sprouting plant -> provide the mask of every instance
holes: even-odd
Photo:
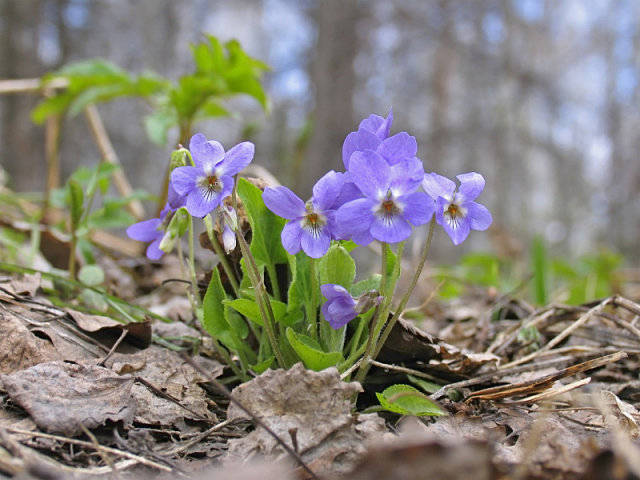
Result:
[[[73,63],[43,77],[43,87],[65,83],[65,88],[55,90],[55,94],[43,99],[32,113],[33,120],[37,123],[42,123],[50,116],[76,115],[91,105],[123,97],[136,97],[144,100],[151,106],[151,112],[144,119],[145,128],[150,140],[159,145],[166,145],[168,131],[174,127],[178,127],[178,142],[186,145],[191,137],[194,123],[203,119],[231,115],[223,105],[225,100],[238,95],[247,95],[257,100],[263,108],[267,109],[267,98],[260,82],[261,75],[268,68],[265,64],[247,55],[236,40],[222,43],[213,36],[207,34],[202,42],[191,46],[195,70],[180,77],[174,82],[150,71],[133,74],[102,58]],[[164,206],[168,189],[168,172],[163,184],[160,205]]]
[[[61,211],[69,212],[68,218],[62,218],[54,225],[61,233],[70,235],[70,251],[68,269],[71,278],[75,278],[77,267],[77,257],[81,256],[84,264],[90,264],[94,263],[91,233],[96,230],[117,228],[125,226],[131,223],[133,219],[132,215],[123,207],[133,200],[147,199],[149,195],[141,191],[135,191],[129,196],[119,196],[109,195],[110,181],[112,172],[119,167],[102,161],[98,166],[92,168],[80,167],[69,178],[64,187],[52,192],[51,203]]]
[[[245,179],[233,179],[253,158],[253,144],[244,142],[226,151],[219,143],[196,133],[191,140],[187,165],[177,166],[171,174],[170,189],[175,202],[172,206],[187,215],[191,231],[192,217],[203,217],[209,238],[221,262],[221,270],[214,269],[205,297],[199,302],[194,274],[192,292],[197,315],[240,379],[247,379],[250,372],[259,373],[273,366],[287,368],[300,361],[313,370],[336,365],[345,377],[363,381],[407,303],[426,260],[436,223],[441,224],[456,244],[463,242],[472,229],[485,230],[491,222],[489,210],[474,201],[484,188],[484,177],[474,172],[458,176],[462,184],[457,190],[454,182],[435,174],[425,174],[422,161],[416,157],[417,145],[415,138],[404,132],[389,136],[392,119],[391,112],[387,118],[372,115],[362,122],[359,129],[347,136],[343,148],[344,172],[329,171],[314,185],[312,198],[305,202],[285,186],[259,188]],[[414,227],[430,223],[429,235],[410,284],[398,302],[394,302],[404,244]],[[354,284],[356,265],[349,252],[358,245],[366,245],[375,241],[382,246],[381,274]],[[171,228],[157,218],[140,237],[153,242],[162,250],[170,249],[161,240]],[[236,244],[224,239],[230,229],[234,232],[243,260],[232,265],[219,242],[222,237],[227,252]],[[250,242],[235,213],[240,203],[250,223]],[[392,404],[396,396],[416,398],[416,393],[399,385],[385,401]],[[439,409],[430,403],[424,414],[436,415]]]

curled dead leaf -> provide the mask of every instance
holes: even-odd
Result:
[[[104,424],[107,420],[115,422],[121,421],[128,425],[132,420],[135,412],[135,405],[131,394],[134,378],[130,376],[119,376],[107,368],[96,366],[87,366],[57,361],[58,362],[43,363],[18,372],[0,377],[11,399],[29,413],[40,429],[52,433],[59,433],[70,436],[82,433],[83,427],[94,428]]]
[[[243,405],[255,414],[282,439],[299,452],[311,469],[318,473],[345,471],[350,468],[365,450],[365,441],[372,436],[379,436],[387,431],[383,420],[375,414],[355,415],[351,413],[353,396],[363,390],[357,382],[343,383],[337,369],[331,368],[318,372],[306,370],[302,364],[297,364],[289,370],[269,370],[258,377],[234,389],[232,395]],[[283,451],[274,438],[261,428],[257,429],[244,438],[229,442],[230,447],[225,461],[232,462],[243,461],[259,454],[271,457],[282,455]],[[228,412],[228,419],[246,418],[246,414],[238,407],[232,404]]]

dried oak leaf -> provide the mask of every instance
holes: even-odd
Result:
[[[139,348],[146,348],[151,344],[152,332],[150,321],[135,322],[124,324],[103,315],[92,315],[73,310],[67,309],[68,314],[80,329],[91,334],[98,340],[107,345],[113,345],[118,339],[124,330],[128,333],[124,341]]]
[[[484,366],[492,366],[498,362],[499,358],[493,354],[483,353],[475,353],[467,350],[461,349],[423,331],[410,322],[400,319],[393,327],[390,335],[380,352],[378,359],[384,362],[392,363],[418,361],[428,365],[422,368],[439,374],[445,377],[455,379],[465,378]]]
[[[0,373],[7,374],[21,370],[45,362],[49,362],[53,360],[59,360],[60,356],[51,342],[37,337],[16,317],[9,314],[0,316],[0,362]]]
[[[491,480],[501,478],[492,463],[492,451],[489,443],[478,440],[464,440],[454,445],[446,442],[442,442],[436,439],[413,443],[397,442],[373,449],[364,456],[355,469],[341,478],[345,480],[362,480],[383,479],[406,480],[440,479],[453,480]]]
[[[70,436],[82,433],[82,427],[94,428],[104,424],[107,420],[129,424],[133,419],[135,407],[131,392],[134,381],[133,377],[118,375],[106,368],[97,366],[87,366],[57,361],[42,364],[8,375],[0,376],[5,388],[11,399],[29,413],[40,429],[52,433],[59,433]]]
[[[35,274],[26,274],[18,278],[14,278],[10,281],[9,285],[5,287],[7,291],[16,295],[34,297],[41,284],[41,276],[39,272]]]
[[[602,401],[604,405],[604,423],[611,428],[617,428],[627,433],[629,437],[635,440],[640,436],[640,429],[636,420],[640,413],[634,406],[621,400],[611,391],[603,390],[601,394]]]
[[[133,374],[177,401],[174,401],[159,395],[147,386],[137,383],[133,387],[132,391],[136,406],[135,422],[150,425],[173,426],[180,428],[185,427],[185,419],[197,421],[216,421],[215,415],[209,410],[206,392],[198,384],[206,380],[181,358],[179,354],[165,348],[152,346],[135,354],[115,354],[106,365],[119,374]],[[223,366],[217,362],[198,357],[197,362],[215,378],[222,374]]]
[[[306,370],[300,363],[287,370],[269,370],[258,377],[235,388],[232,393],[233,397],[258,417],[293,448],[292,435],[296,439],[298,450],[307,464],[316,472],[339,472],[348,470],[365,450],[364,441],[371,436],[379,436],[387,432],[382,419],[376,415],[351,415],[353,395],[363,390],[357,382],[346,383],[341,380],[337,369],[331,368],[318,372]],[[284,451],[270,434],[260,427],[242,439],[230,441],[225,462],[237,462],[248,459],[255,455],[280,456]],[[238,407],[232,403],[228,411],[228,419],[247,418],[246,414]]]

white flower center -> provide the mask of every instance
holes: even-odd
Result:
[[[327,223],[327,219],[323,214],[312,211],[308,211],[308,213],[302,218],[301,223],[302,228],[309,233],[315,238],[318,238],[323,229]]]
[[[383,223],[387,226],[393,224],[397,216],[402,214],[404,206],[394,198],[394,194],[390,189],[384,194],[379,195],[379,199],[380,203],[374,208],[374,213],[377,217],[381,218]]]
[[[223,186],[219,179],[214,173],[210,175],[204,176],[198,178],[197,183],[198,188],[201,194],[206,200],[210,200],[213,196],[222,191]]]
[[[456,203],[454,198],[450,203],[446,204],[444,210],[443,215],[445,220],[449,226],[453,229],[457,229],[461,222],[461,220],[465,218],[467,214],[467,209]]]

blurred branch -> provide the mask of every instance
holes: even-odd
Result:
[[[111,164],[121,165],[97,109],[95,105],[88,105],[85,109],[85,114],[89,123],[90,127],[105,161]],[[133,190],[124,173],[121,168],[114,171],[112,175],[117,189],[124,196],[128,196],[132,194]],[[145,215],[144,209],[141,202],[137,200],[132,200],[127,204],[127,208],[130,212],[137,220],[141,220]]]

